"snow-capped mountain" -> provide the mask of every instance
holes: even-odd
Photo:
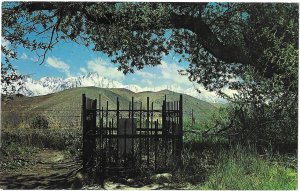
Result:
[[[224,100],[218,97],[212,92],[204,91],[201,89],[202,93],[197,92],[193,86],[189,88],[183,88],[179,86],[174,85],[150,87],[141,87],[134,84],[130,84],[126,85],[114,80],[110,80],[102,76],[97,73],[89,73],[84,76],[73,77],[64,79],[56,77],[44,77],[38,80],[34,80],[31,78],[27,78],[23,80],[24,84],[24,89],[19,93],[29,96],[35,96],[44,95],[61,91],[67,89],[78,87],[84,87],[93,86],[103,88],[123,88],[128,89],[134,92],[151,91],[159,91],[167,89],[168,90],[189,95],[205,101],[216,103],[214,102],[224,102]]]
[[[27,96],[33,96],[46,95],[46,94],[58,92],[63,90],[78,87],[85,87],[92,86],[104,88],[124,88],[124,85],[116,81],[113,81],[105,78],[101,76],[97,73],[90,73],[85,76],[72,77],[64,79],[63,78],[49,77],[44,77],[39,80],[34,80],[30,78],[27,78],[23,80],[24,84],[24,88],[21,93]]]

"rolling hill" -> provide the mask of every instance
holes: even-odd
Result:
[[[95,72],[91,72],[81,76],[64,78],[56,77],[43,77],[38,80],[35,80],[29,77],[22,79],[22,87],[19,91],[19,93],[29,97],[34,96],[40,96],[63,91],[68,89],[80,87],[88,87],[93,86],[101,88],[124,88],[130,90],[134,92],[155,91],[156,92],[162,90],[168,90],[172,91],[186,94],[194,97],[201,100],[214,103],[224,103],[227,101],[215,95],[215,93],[207,91],[199,87],[201,90],[201,94],[198,93],[194,86],[184,88],[177,84],[156,86],[149,86],[141,87],[135,84],[124,84],[119,81],[109,79]],[[16,90],[21,87],[15,82]],[[5,88],[3,86],[2,90]]]
[[[127,89],[121,88],[108,88],[86,87],[80,87],[78,88],[72,88],[63,91],[42,96],[30,97],[16,97],[12,100],[5,103],[2,101],[2,106],[1,122],[3,127],[28,126],[33,118],[37,115],[46,116],[50,126],[64,128],[62,127],[70,128],[68,127],[80,126],[80,119],[82,96],[84,92],[88,98],[99,99],[99,94],[101,94],[101,101],[104,108],[106,107],[106,102],[109,101],[109,109],[116,109],[116,99],[119,98],[120,104],[120,109],[127,109],[133,95],[135,103],[143,102],[143,108],[145,108],[147,97],[150,97],[150,104],[152,101],[155,109],[161,109],[163,99],[166,94],[167,98],[167,101],[178,101],[181,94],[167,90],[155,92],[148,91],[146,92],[135,93]],[[198,99],[188,95],[183,95],[183,108],[184,120],[191,120],[191,112],[193,109],[196,122],[201,123],[205,122],[210,117],[212,113],[218,109],[218,105],[209,103]]]

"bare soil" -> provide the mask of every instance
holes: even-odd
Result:
[[[76,173],[80,167],[79,163],[74,161],[71,157],[69,157],[62,151],[52,150],[48,149],[44,149],[32,155],[29,160],[34,162],[30,165],[22,167],[16,169],[8,170],[0,172],[0,189],[74,189],[73,184]]]
[[[84,185],[82,174],[80,173],[81,165],[80,163],[75,161],[69,156],[62,151],[47,149],[43,149],[36,152],[34,152],[31,156],[26,158],[29,164],[16,168],[8,168],[0,171],[0,189],[11,189],[15,190],[24,189],[56,189],[54,190],[63,189],[86,189],[101,190],[105,189],[112,190],[116,189],[129,190],[135,189],[142,190],[173,189],[185,189],[183,188],[175,187],[168,183],[160,182],[162,183],[154,182],[149,184],[145,184],[137,180],[129,179],[111,178],[104,180],[103,184],[88,185]]]

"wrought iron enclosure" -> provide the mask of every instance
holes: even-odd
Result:
[[[179,101],[167,101],[166,95],[163,101],[161,108],[157,109],[153,108],[154,105],[147,96],[146,109],[143,109],[143,103],[138,103],[134,102],[134,96],[126,109],[120,109],[120,103],[117,97],[115,109],[109,109],[109,105],[108,100],[104,106],[101,105],[101,96],[99,96],[99,107],[97,110],[97,100],[88,99],[83,93],[82,98],[82,119],[83,141],[83,166],[86,170],[92,168],[103,175],[107,175],[125,173],[133,173],[145,170],[152,170],[154,171],[173,168],[181,164],[181,153],[183,145],[183,116],[182,107],[183,109],[182,95],[180,95]]]

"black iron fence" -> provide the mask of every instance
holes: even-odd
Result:
[[[82,100],[82,111],[83,143],[83,166],[87,171],[90,167],[105,175],[117,173],[130,173],[142,170],[160,170],[168,168],[173,168],[180,165],[181,161],[181,153],[183,145],[182,139],[183,137],[183,125],[182,94],[179,101],[167,101],[166,95],[161,108],[157,109],[153,108],[153,102],[147,97],[146,109],[143,109],[143,102],[134,102],[134,96],[126,109],[120,109],[120,103],[117,97],[116,102],[116,109],[109,109],[109,104],[107,101],[103,108],[100,97],[99,102],[99,107],[97,110],[97,100],[88,99],[83,93]]]

